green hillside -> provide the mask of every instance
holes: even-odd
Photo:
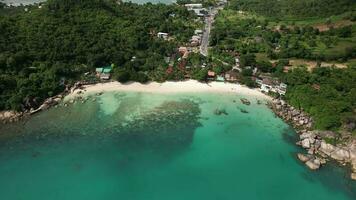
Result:
[[[356,0],[230,0],[230,7],[236,10],[252,11],[252,12],[269,17],[274,17],[278,18],[281,17],[285,18],[288,17],[293,18],[326,17],[333,15],[338,15],[350,11],[356,11]]]

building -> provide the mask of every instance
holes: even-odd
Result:
[[[238,77],[238,73],[232,70],[230,71],[225,73],[225,80],[227,81],[234,82],[238,80],[237,77]]]
[[[113,66],[105,66],[107,67],[96,68],[96,76],[100,78],[102,80],[109,80],[111,75],[112,67]]]
[[[185,7],[189,10],[198,9],[201,8],[199,9],[203,8],[203,5],[199,3],[197,4],[185,4]]]
[[[158,32],[157,35],[157,37],[162,39],[167,40],[169,35],[168,33],[162,32]]]
[[[260,87],[261,91],[267,93],[272,92],[277,93],[280,95],[285,95],[287,90],[287,86],[285,83],[281,83],[276,79],[274,79],[270,77],[265,77],[261,80],[262,79],[256,79],[256,83],[261,86]]]
[[[210,70],[208,72],[208,79],[210,80],[214,80],[215,78],[215,72]]]
[[[202,35],[203,33],[203,31],[198,29],[194,31],[194,34],[197,35]]]
[[[220,75],[219,74],[216,78],[216,81],[224,82],[225,80],[224,76]]]

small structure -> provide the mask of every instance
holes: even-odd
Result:
[[[203,5],[199,3],[195,4],[185,4],[185,6],[188,10],[199,9],[203,8]]]
[[[280,95],[285,95],[287,90],[287,86],[285,83],[281,83],[276,79],[274,79],[270,77],[264,77],[263,80],[259,79],[256,79],[256,83],[261,86],[260,87],[261,91],[267,93],[272,92],[277,93]]]
[[[202,35],[203,33],[203,31],[198,29],[194,31],[194,34],[197,35]]]
[[[215,78],[215,72],[210,70],[208,72],[208,79],[210,80],[214,80]]]
[[[222,82],[226,81],[225,80],[224,76],[220,75],[218,75],[216,79],[216,81]]]
[[[112,69],[112,66],[105,66],[107,67],[96,68],[96,73],[97,77],[98,77],[102,80],[109,80],[110,78],[111,73]]]
[[[238,74],[232,70],[230,71],[225,73],[225,77],[226,81],[234,82],[237,81]]]
[[[158,38],[163,38],[161,39],[167,40],[169,35],[167,34],[169,33],[162,32],[158,32],[157,35]]]

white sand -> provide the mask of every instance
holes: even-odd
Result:
[[[162,83],[152,82],[145,84],[134,82],[122,84],[118,82],[103,83],[92,85],[88,85],[84,87],[84,91],[80,90],[86,94],[91,94],[100,92],[121,91],[145,92],[150,93],[172,93],[185,92],[189,93],[204,92],[227,93],[233,93],[246,95],[253,96],[257,96],[266,99],[270,99],[270,97],[264,94],[257,89],[251,89],[242,85],[238,84],[218,82],[203,83],[193,80],[187,80],[189,81],[173,82],[170,81]],[[79,90],[76,90],[72,93],[67,96],[69,98],[76,97]]]

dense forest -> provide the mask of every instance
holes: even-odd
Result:
[[[344,129],[350,131],[355,130],[355,127],[346,127],[350,124],[354,124],[356,121],[356,115],[355,111],[356,105],[356,66],[345,69],[329,68],[322,67],[314,69],[311,73],[306,70],[306,68],[298,68],[288,73],[283,74],[281,78],[288,84],[288,90],[286,98],[290,104],[309,113],[315,120],[314,128],[321,129],[338,129],[341,125],[345,125]]]
[[[21,110],[30,107],[30,104],[38,104],[45,98],[64,90],[63,80],[67,83],[80,78],[86,72],[94,71],[95,67],[99,67],[114,64],[116,74],[124,75],[127,80],[146,81],[149,75],[160,68],[162,72],[167,67],[163,57],[173,54],[179,42],[189,40],[194,31],[193,25],[188,23],[193,14],[189,12],[184,8],[175,5],[149,4],[140,5],[111,0],[50,0],[41,7],[35,6],[6,8],[2,3],[0,10],[0,110],[7,109]],[[174,40],[166,41],[156,37],[158,31],[169,33]]]
[[[231,0],[230,3],[232,9],[238,10],[251,11],[257,13],[257,14],[275,18],[284,18],[289,17],[293,18],[295,17],[299,18],[312,17],[328,17],[333,15],[341,14],[350,11],[355,11],[356,5],[356,0]]]

